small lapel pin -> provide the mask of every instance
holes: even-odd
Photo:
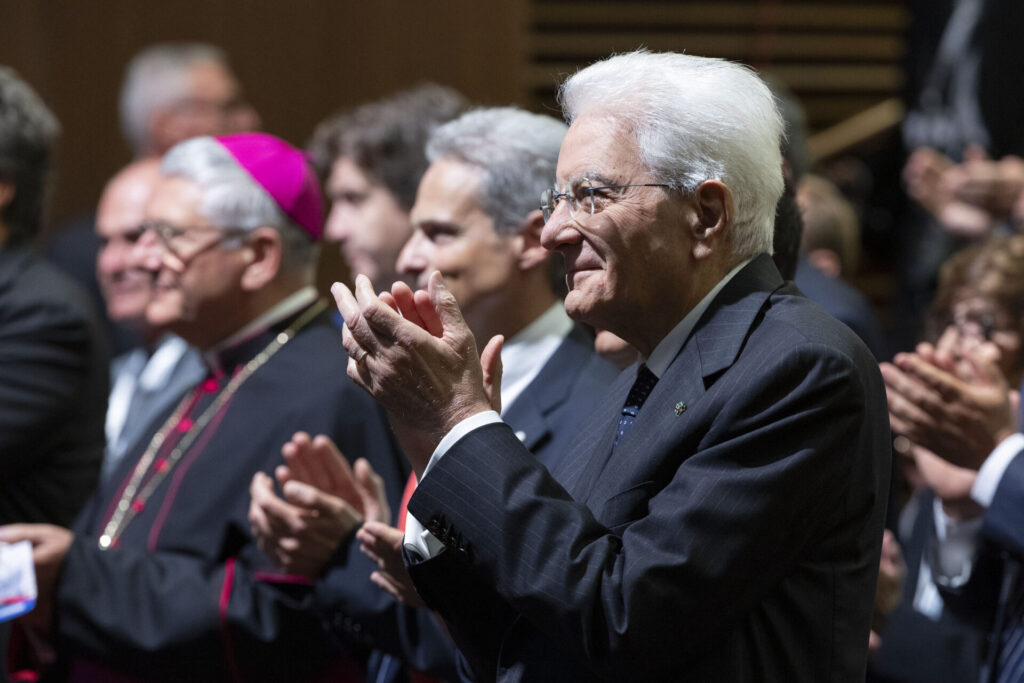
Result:
[[[675,412],[676,416],[681,416],[686,410],[686,404],[682,402],[678,402],[675,406]]]

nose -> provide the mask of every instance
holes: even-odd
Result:
[[[325,237],[332,242],[343,243],[349,238],[350,231],[349,224],[344,211],[339,202],[334,202],[328,215],[324,230]]]
[[[579,225],[570,214],[567,201],[561,201],[557,206],[544,225],[541,235],[541,243],[544,248],[553,252],[564,246],[578,243],[582,239],[579,229]]]
[[[428,268],[429,262],[426,253],[429,241],[421,230],[415,230],[400,251],[396,265],[398,272],[404,275],[417,276]]]
[[[155,273],[165,265],[176,271],[182,270],[183,264],[172,254],[165,247],[152,229],[148,229],[141,234],[131,251],[130,257],[128,260],[131,267],[140,269]]]

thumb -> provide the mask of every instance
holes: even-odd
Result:
[[[363,509],[367,520],[378,521],[385,524],[390,524],[390,511],[386,497],[383,479],[373,469],[369,461],[364,458],[360,458],[354,464],[354,477],[363,505]]]
[[[428,292],[432,303],[438,314],[446,335],[459,328],[467,328],[458,303],[453,294],[447,289],[440,271],[435,271],[431,274],[428,284]]]
[[[996,362],[977,353],[967,353],[967,358],[975,377],[988,386],[999,387],[1003,388],[1007,387],[1007,382]]]
[[[501,382],[503,370],[500,353],[503,346],[504,336],[496,335],[489,340],[481,355],[484,387],[492,407],[495,411],[501,413]]]

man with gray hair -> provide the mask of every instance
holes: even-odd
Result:
[[[638,350],[643,362],[620,375],[552,473],[543,468],[492,408],[500,338],[489,340],[481,355],[446,280],[435,272],[420,292],[397,283],[382,299],[359,277],[354,292],[335,284],[349,359],[348,374],[386,407],[420,483],[410,502],[404,545],[410,573],[423,600],[441,614],[481,680],[863,681],[890,470],[890,444],[882,382],[871,354],[851,332],[782,281],[770,257],[775,207],[782,190],[781,121],[769,89],[749,69],[720,60],[643,51],[609,58],[575,74],[559,93],[570,126],[559,155],[555,187],[544,193],[542,245],[564,256],[569,290],[564,306],[571,317],[619,335]],[[494,630],[479,628],[481,614],[499,622]]]
[[[56,615],[54,638],[60,664],[71,681],[117,678],[176,681],[266,680],[292,681],[346,674],[354,663],[339,654],[310,605],[309,581],[280,573],[258,549],[246,518],[249,482],[254,471],[272,472],[281,462],[280,447],[302,428],[328,434],[355,456],[364,455],[396,490],[405,477],[378,408],[354,387],[323,380],[343,373],[345,359],[338,351],[338,335],[312,285],[322,221],[322,204],[317,180],[301,151],[267,134],[245,134],[215,138],[197,138],[176,146],[163,158],[162,176],[146,209],[144,231],[133,256],[155,275],[155,289],[145,312],[150,325],[174,332],[201,351],[209,373],[176,404],[169,407],[93,497],[70,531],[38,524],[0,528],[3,540],[30,539],[35,545],[40,594],[39,620]],[[315,525],[346,511],[317,508]]]
[[[214,46],[201,43],[160,43],[148,47],[133,57],[126,70],[119,100],[119,110],[123,135],[131,146],[136,158],[160,156],[177,143],[199,135],[219,135],[256,130],[260,124],[259,115],[243,98],[241,87],[223,51]]]
[[[554,118],[509,107],[474,110],[436,129],[427,144],[426,155],[430,163],[420,183],[411,214],[414,231],[398,257],[397,268],[423,287],[434,270],[441,270],[465,314],[470,330],[481,343],[498,334],[508,340],[502,349],[503,379],[500,395],[503,416],[521,441],[545,467],[552,468],[578,436],[578,428],[618,372],[594,353],[591,334],[570,320],[552,289],[549,253],[539,244],[544,219],[535,199],[550,184],[567,126]],[[324,575],[319,591],[328,611],[353,615],[354,593],[365,588],[354,586],[335,570]],[[415,636],[397,639],[415,647],[390,650],[415,667],[438,658],[427,658],[433,624],[430,614],[421,614]],[[367,520],[359,537],[382,556],[401,541],[402,531],[378,520]],[[298,539],[274,538],[275,523],[262,529],[281,559],[302,551]],[[266,509],[256,520],[274,515],[268,481],[254,483],[254,503]],[[385,586],[403,579],[400,555],[374,578]],[[351,528],[338,527],[335,542],[339,544]],[[391,624],[392,631],[402,628],[400,621]],[[406,490],[410,493],[416,483],[413,477]],[[491,628],[491,623],[479,623],[480,630]],[[442,669],[427,671],[442,676]]]

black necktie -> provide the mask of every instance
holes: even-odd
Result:
[[[651,392],[658,380],[657,376],[647,368],[646,364],[640,364],[638,370],[636,379],[629,392],[621,414],[613,444],[613,449],[631,428],[641,407]]]

